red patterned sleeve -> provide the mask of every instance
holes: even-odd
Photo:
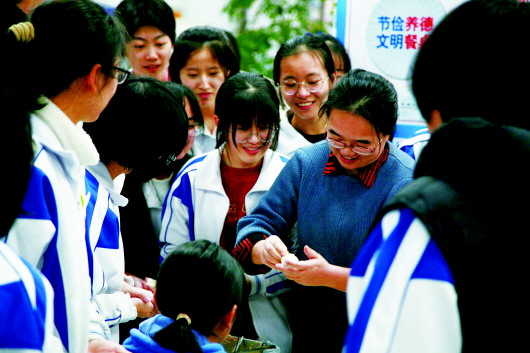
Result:
[[[269,272],[270,268],[264,265],[257,265],[252,262],[252,250],[255,244],[259,241],[266,239],[268,236],[264,234],[260,234],[256,233],[250,235],[239,243],[232,251],[232,255],[240,262],[243,268],[247,274],[257,274]]]

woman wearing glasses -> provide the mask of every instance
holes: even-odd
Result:
[[[226,79],[219,89],[215,105],[215,112],[219,122],[217,130],[217,149],[191,159],[182,169],[170,190],[162,211],[162,228],[159,239],[162,244],[161,256],[164,258],[178,245],[191,240],[206,239],[219,244],[230,252],[234,248],[236,237],[236,226],[239,219],[254,209],[261,198],[268,190],[287,161],[287,157],[273,151],[278,139],[279,117],[279,100],[276,92],[269,80],[258,74],[245,72],[241,72]],[[247,309],[239,308],[239,315],[233,331],[235,335],[251,338],[266,338],[275,342],[290,342],[290,335],[282,305],[278,298],[269,299],[262,296],[251,296],[249,304],[253,313],[251,318]]]
[[[333,57],[325,41],[314,35],[309,34],[295,37],[283,44],[278,51],[274,61],[273,80],[279,87],[282,103],[286,104],[287,112],[282,112],[278,151],[291,157],[298,148],[308,146],[325,138],[325,131],[326,120],[320,118],[318,113],[320,108],[326,99],[335,82],[335,69]]]
[[[350,266],[379,210],[399,189],[411,181],[414,161],[389,141],[394,132],[397,116],[397,94],[391,83],[380,75],[362,70],[354,70],[346,74],[338,83],[321,109],[321,115],[327,116],[326,140],[301,149],[289,161],[268,192],[250,215],[242,218],[238,224],[238,238],[234,253],[246,269],[261,265],[280,270],[296,283],[291,291],[283,295],[293,334],[293,352],[341,352],[347,325],[345,290]],[[294,253],[301,261],[281,259],[289,252]],[[297,236],[294,240],[290,235],[293,227],[297,228]]]

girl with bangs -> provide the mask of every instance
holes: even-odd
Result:
[[[215,115],[218,120],[217,135],[217,149],[193,158],[185,164],[170,189],[162,210],[162,226],[159,240],[162,246],[161,257],[165,258],[179,244],[200,239],[206,239],[219,244],[226,250],[231,251],[235,245],[237,223],[240,218],[250,213],[257,205],[262,196],[266,193],[288,160],[287,157],[273,150],[277,143],[280,122],[279,109],[279,100],[274,87],[267,78],[255,73],[241,72],[228,78],[221,86],[218,92],[215,104]],[[232,333],[249,339],[266,338],[277,344],[281,342],[290,342],[291,337],[284,309],[279,297],[267,297],[258,294],[249,296],[249,308],[242,304]]]

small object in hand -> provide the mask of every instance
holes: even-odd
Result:
[[[152,288],[155,289],[156,287],[157,281],[154,279],[147,277],[145,279],[146,284]]]
[[[291,253],[287,253],[286,255],[281,258],[283,265],[285,262],[285,260],[289,260],[291,262],[298,262],[299,260],[295,254]]]

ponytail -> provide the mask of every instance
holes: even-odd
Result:
[[[188,242],[176,247],[164,260],[159,271],[155,296],[159,311],[166,317],[174,318],[174,322],[158,332],[153,337],[162,347],[180,352],[194,352],[201,353],[202,351],[195,334],[206,336],[215,336],[214,330],[216,326],[225,315],[230,312],[234,305],[238,305],[243,299],[244,273],[240,265],[234,257],[217,244],[202,239]]]
[[[175,322],[169,325],[155,334],[153,338],[157,342],[164,347],[170,350],[177,352],[202,353],[202,350],[196,339],[191,327],[191,320],[189,316],[185,314],[179,314],[176,318]]]

